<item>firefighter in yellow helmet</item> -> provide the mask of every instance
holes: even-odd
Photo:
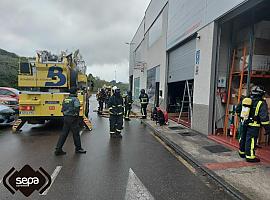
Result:
[[[264,98],[266,92],[259,87],[258,86],[254,86],[251,91],[251,98],[244,98],[242,102],[242,106],[241,113],[240,117],[244,127],[241,135],[240,142],[239,154],[242,158],[246,158],[246,162],[260,162],[260,160],[255,154],[255,147],[259,134],[261,126],[263,126],[266,134],[270,134],[270,125],[268,113],[268,106]]]

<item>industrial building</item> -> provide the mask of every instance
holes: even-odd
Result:
[[[170,118],[189,126],[193,129],[207,135],[229,135],[232,116],[231,112],[240,100],[241,96],[248,95],[249,89],[253,84],[262,84],[270,95],[270,15],[269,11],[270,2],[266,0],[175,0],[152,0],[146,10],[141,23],[130,44],[130,86],[135,99],[138,99],[140,89],[145,89],[149,95],[151,106],[158,105],[169,111]],[[234,138],[238,137],[231,133]]]

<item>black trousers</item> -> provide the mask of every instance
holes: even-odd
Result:
[[[125,119],[129,119],[129,117],[131,110],[131,106],[127,105],[125,107]]]
[[[81,145],[80,135],[79,134],[80,130],[79,123],[80,123],[79,118],[78,116],[64,116],[64,123],[63,130],[58,140],[56,148],[57,150],[61,150],[65,142],[70,131],[72,131],[73,135],[73,139],[76,151],[82,148]]]
[[[108,99],[106,99],[104,103],[105,103],[105,109],[108,109]]]
[[[86,106],[85,111],[85,115],[88,119],[89,113],[89,105],[90,107],[89,103],[89,99],[87,96],[86,101]]]
[[[110,115],[109,122],[110,120],[110,134],[121,133],[121,131],[123,128],[123,115]]]
[[[245,149],[246,141],[247,129],[247,125],[245,124],[241,124],[241,133],[239,141],[239,154],[245,155]]]
[[[141,104],[141,112],[143,117],[147,117],[147,104]]]
[[[99,106],[98,111],[102,112],[103,111],[103,107],[104,103],[103,101],[99,101]]]
[[[246,136],[245,149],[246,158],[250,159],[254,159],[256,158],[255,153],[255,147],[259,134],[260,129],[259,127],[255,127],[247,126]]]

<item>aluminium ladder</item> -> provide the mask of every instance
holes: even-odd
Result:
[[[192,83],[187,80],[185,82],[185,86],[182,100],[181,105],[180,113],[178,119],[178,123],[180,122],[182,115],[183,117],[184,109],[187,109],[188,118],[188,122],[191,122],[192,117],[192,113],[193,107],[192,109],[193,93],[193,83]]]

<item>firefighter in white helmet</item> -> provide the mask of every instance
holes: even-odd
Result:
[[[121,132],[121,131],[123,128],[123,117],[124,111],[123,100],[120,89],[115,86],[111,89],[113,90],[113,94],[109,99],[108,104],[110,117],[109,122],[110,120],[110,131],[111,137],[115,137],[120,138],[122,137]]]
[[[242,102],[242,107],[240,117],[244,126],[241,136],[240,141],[239,155],[243,158],[245,158],[247,162],[260,162],[260,159],[256,157],[255,152],[255,147],[259,134],[261,126],[263,126],[266,134],[270,134],[270,125],[268,113],[268,106],[264,98],[266,92],[259,87],[258,86],[254,86],[251,91],[251,98],[244,98]]]

